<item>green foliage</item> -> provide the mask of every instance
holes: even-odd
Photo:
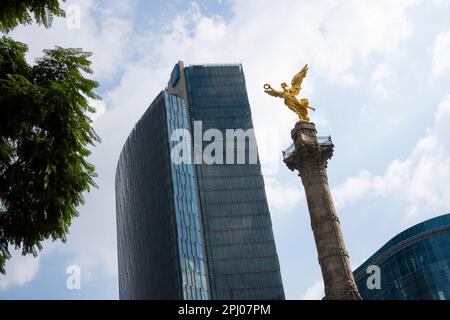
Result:
[[[64,12],[60,7],[58,0],[0,0],[0,31],[4,32],[8,32],[15,28],[18,24],[29,24],[33,22],[33,16],[37,23],[46,26],[44,27],[49,27],[52,21],[52,16],[64,16]]]
[[[93,91],[99,84],[84,77],[84,73],[92,73],[88,59],[91,54],[78,49],[65,49],[58,47],[52,50],[44,50],[45,55],[31,67],[24,58],[28,47],[5,36],[0,39],[0,272],[5,274],[4,263],[11,256],[8,247],[13,245],[17,249],[22,249],[22,253],[36,255],[42,248],[42,241],[48,239],[65,241],[72,219],[78,215],[76,207],[84,202],[82,193],[96,185],[92,179],[96,176],[94,166],[85,160],[90,153],[88,146],[100,141],[92,127],[88,114],[95,111],[88,103],[87,98],[100,99]]]

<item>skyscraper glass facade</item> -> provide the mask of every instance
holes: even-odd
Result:
[[[248,164],[248,157],[246,164],[200,164],[195,166],[197,174],[207,253],[211,294],[213,299],[283,299],[284,295],[278,259],[273,236],[272,227],[260,164]],[[221,131],[224,138],[226,134],[226,129],[253,129],[250,108],[247,95],[244,76],[241,65],[215,65],[211,66],[190,66],[185,68],[188,101],[192,124],[196,121],[202,121],[203,131],[213,128]],[[231,141],[224,141],[224,151],[234,149],[234,160],[237,161],[237,147],[227,145]],[[245,149],[246,155],[252,147],[247,141]]]
[[[359,291],[363,299],[384,300],[450,300],[450,213],[423,222],[408,229],[394,237],[358,268],[354,272]],[[367,280],[372,274],[367,272],[368,266],[375,265],[380,268],[381,289],[368,289]]]
[[[284,293],[261,170],[259,162],[239,164],[174,163],[171,158],[171,151],[179,141],[171,139],[171,134],[178,129],[185,129],[192,133],[195,123],[201,120],[203,129],[217,129],[225,134],[225,129],[253,129],[251,114],[241,65],[184,66],[180,62],[173,70],[167,89],[156,98],[131,133],[121,153],[116,174],[116,199],[119,265],[119,280],[120,298],[128,299],[284,299]],[[257,146],[247,144],[244,149],[236,150],[235,158]]]

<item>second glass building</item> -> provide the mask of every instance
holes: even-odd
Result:
[[[389,241],[353,272],[362,298],[369,300],[450,300],[450,214],[445,214],[420,223],[407,229],[396,236]],[[380,275],[380,284],[378,289],[368,285],[371,275],[370,266],[378,266]]]

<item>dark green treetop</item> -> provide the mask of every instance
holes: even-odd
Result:
[[[0,31],[4,32],[8,32],[10,31],[20,24],[29,24],[33,22],[33,16],[37,23],[46,26],[44,27],[49,27],[52,21],[52,16],[64,16],[64,12],[60,7],[59,0],[0,0]]]
[[[46,239],[65,241],[72,218],[78,215],[76,207],[84,202],[82,193],[95,185],[93,179],[96,175],[93,166],[85,160],[90,154],[88,146],[101,141],[91,126],[90,112],[96,112],[88,103],[87,98],[99,99],[93,90],[99,85],[94,81],[84,77],[91,72],[89,58],[91,54],[78,49],[66,49],[58,47],[44,51],[44,56],[36,61],[36,65],[29,65],[25,58],[27,46],[4,35],[0,40],[0,272],[5,273],[5,263],[10,257],[9,247],[13,246],[24,254],[35,254],[42,249],[42,242]]]

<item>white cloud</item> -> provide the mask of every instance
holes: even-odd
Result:
[[[106,112],[106,105],[103,101],[99,100],[95,100],[90,98],[88,98],[88,101],[89,105],[95,109],[95,113],[89,113],[91,120],[95,122],[98,118]]]
[[[265,177],[265,187],[270,208],[271,212],[276,216],[280,215],[282,213],[288,213],[302,201],[305,199],[304,192],[300,188],[301,180],[298,181],[299,185],[298,187],[291,187],[290,185],[284,184],[280,182],[276,179],[271,177]]]
[[[371,82],[374,87],[374,91],[383,98],[385,98],[388,96],[389,92],[386,87],[385,83],[389,78],[391,75],[390,67],[385,64],[378,64],[373,73],[371,78]]]
[[[125,10],[121,11],[115,15],[113,11],[109,10],[98,10],[93,0],[71,0],[63,5],[63,9],[74,5],[80,8],[81,12],[80,29],[72,29],[67,26],[67,20],[63,18],[55,18],[51,28],[47,29],[37,25],[27,26],[20,26],[10,33],[15,40],[25,42],[29,47],[28,59],[32,61],[36,58],[42,56],[42,50],[52,48],[56,46],[78,48],[82,48],[95,54],[91,57],[92,67],[95,72],[95,78],[103,80],[107,79],[119,73],[123,64],[129,53],[131,46],[129,40],[132,33],[132,26],[130,22],[119,16]]]
[[[303,295],[302,294],[301,300],[321,300],[324,296],[324,286],[323,281],[316,281],[312,286],[307,289]]]
[[[447,95],[439,105],[436,112],[434,126],[428,130],[424,137],[419,140],[409,156],[402,160],[397,159],[391,162],[384,174],[379,176],[373,175],[367,171],[361,171],[357,176],[348,178],[343,184],[334,188],[333,192],[338,207],[346,206],[364,198],[378,196],[390,196],[399,200],[404,206],[404,216],[408,222],[419,221],[426,217],[430,217],[445,213],[450,211],[450,172],[450,142],[448,138],[450,134],[450,95]]]
[[[333,196],[335,204],[338,209],[344,207],[349,204],[351,204],[362,198],[367,196],[368,192],[373,188],[373,184],[372,177],[368,171],[362,170],[357,176],[348,178],[345,183],[338,186],[333,189]]]
[[[446,31],[448,32],[443,32],[438,34],[435,41],[432,56],[432,72],[434,77],[438,77],[447,73],[450,71],[450,31]]]
[[[22,286],[29,282],[34,278],[37,273],[39,269],[39,257],[34,257],[30,255],[26,256],[23,256],[19,253],[14,251],[11,259],[7,261],[5,268],[6,268],[7,272],[6,276],[1,275],[0,280],[0,291],[5,291],[9,288],[15,286]]]

